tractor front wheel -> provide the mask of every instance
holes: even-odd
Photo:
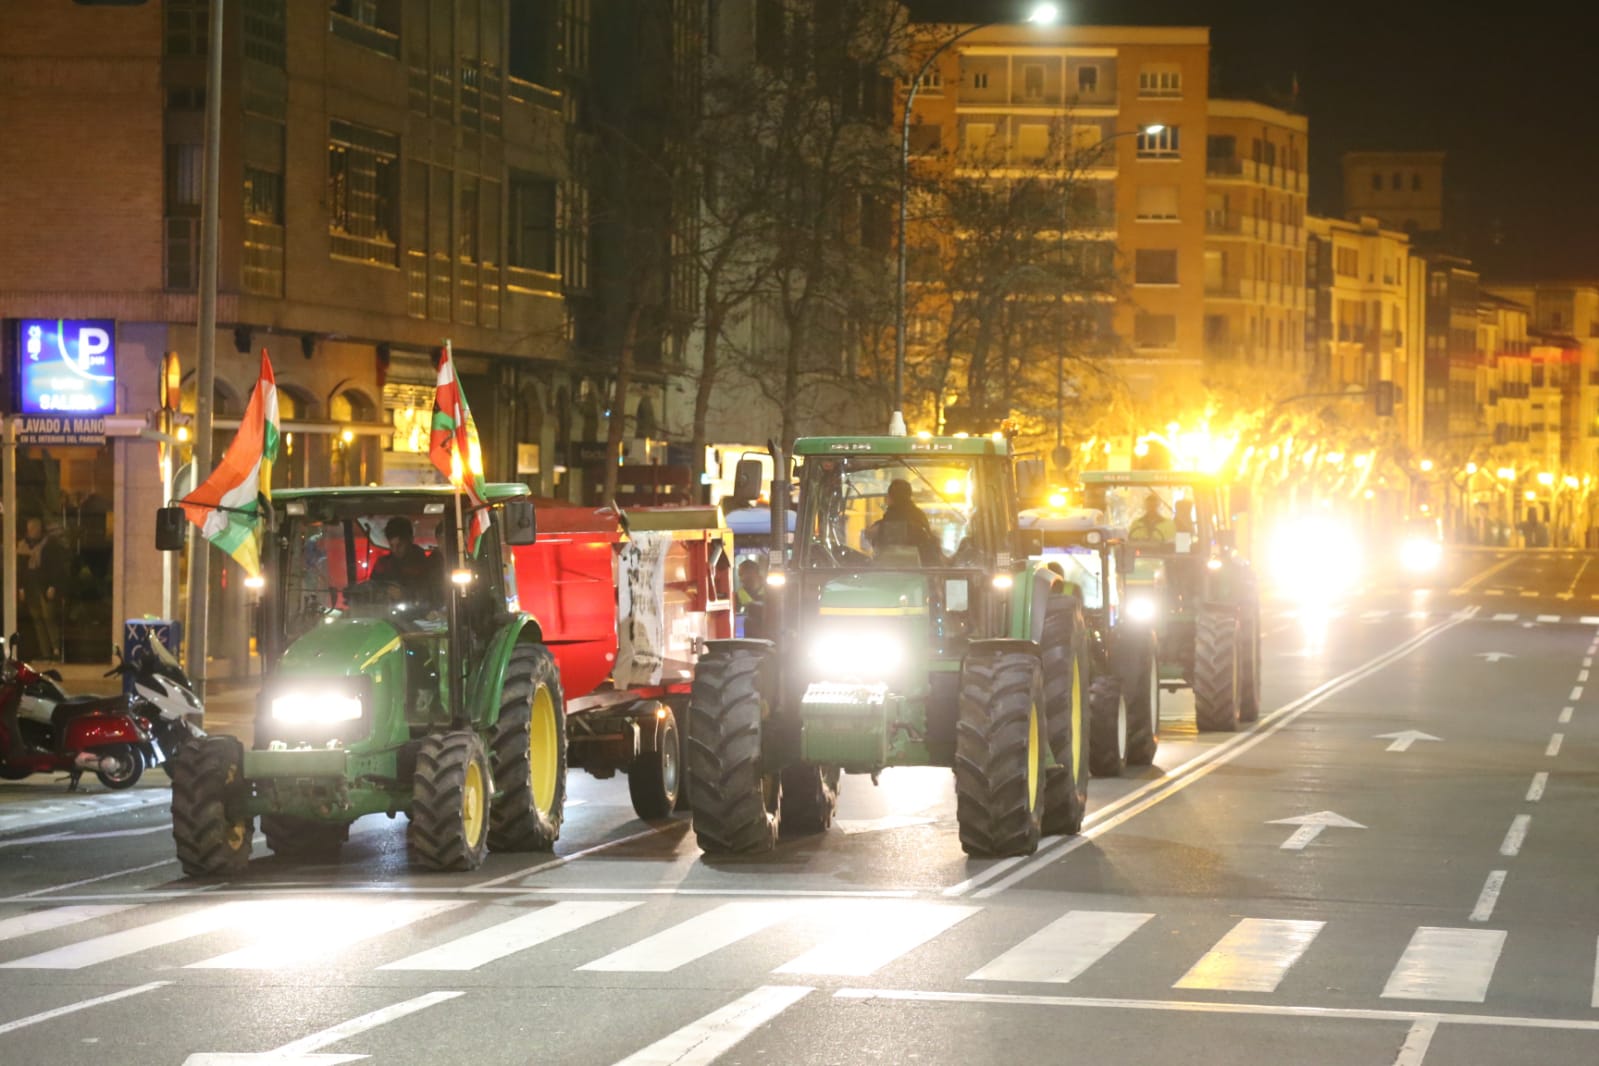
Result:
[[[464,730],[429,736],[422,740],[417,756],[408,839],[411,856],[420,866],[434,871],[473,870],[481,865],[487,853],[493,786],[488,760],[482,741],[475,732]]]
[[[171,795],[172,831],[178,859],[186,876],[212,876],[242,872],[250,859],[254,829],[253,819],[229,809],[237,804],[242,783],[243,746],[236,737],[211,736],[192,746],[174,769]]]
[[[1045,695],[1040,657],[1022,651],[969,654],[962,668],[954,769],[960,842],[967,855],[989,857],[1028,855],[1037,850],[1045,807],[1043,773]]]
[[[707,855],[766,852],[775,846],[779,835],[782,776],[763,772],[762,737],[768,706],[767,696],[769,651],[758,648],[715,649],[699,661],[692,689],[688,751],[689,778],[693,783],[693,826],[699,846]]]
[[[1193,687],[1197,728],[1202,731],[1235,731],[1238,723],[1239,661],[1239,623],[1236,611],[1230,607],[1206,607],[1200,609],[1195,629]]]
[[[656,735],[654,749],[639,755],[627,772],[630,795],[635,812],[642,820],[656,820],[668,817],[676,808],[681,786],[681,743],[675,716],[670,708],[662,704],[657,707]]]
[[[839,768],[804,764],[795,764],[783,769],[781,777],[781,825],[785,835],[798,835],[825,832],[831,825],[836,807],[840,776]]]
[[[1120,678],[1112,672],[1094,677],[1089,691],[1089,714],[1091,726],[1090,765],[1093,775],[1099,777],[1120,777],[1127,762],[1129,730],[1129,713]]]
[[[295,816],[279,814],[263,814],[260,819],[260,825],[268,846],[274,853],[288,859],[335,860],[349,835],[349,822],[323,822]]]
[[[1120,678],[1128,724],[1127,733],[1126,762],[1131,765],[1146,766],[1153,763],[1159,743],[1159,717],[1160,695],[1155,641],[1151,638],[1118,640],[1112,663]]]
[[[567,752],[564,709],[558,667],[551,653],[542,645],[524,644],[513,649],[503,682],[500,713],[489,742],[496,793],[490,810],[488,845],[495,851],[552,851],[564,816]]]
[[[1085,684],[1088,672],[1087,629],[1076,597],[1054,595],[1047,605],[1040,640],[1048,747],[1057,765],[1045,769],[1045,800],[1041,831],[1047,835],[1076,834],[1085,816],[1091,742]]]

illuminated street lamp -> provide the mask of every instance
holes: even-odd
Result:
[[[1419,465],[1420,470],[1425,473],[1430,472],[1434,469],[1434,464],[1432,460],[1428,459],[1422,459]]]
[[[1510,481],[1515,479],[1515,472],[1513,468],[1509,467],[1499,467],[1496,472],[1496,476],[1502,480]]]
[[[1550,487],[1554,484],[1555,476],[1551,473],[1546,471],[1538,473],[1537,478],[1538,484],[1544,487]]]

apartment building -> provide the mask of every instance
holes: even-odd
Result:
[[[1307,292],[1305,283],[1308,119],[1251,101],[1211,99],[1207,107],[1204,311],[1205,356],[1207,363],[1281,372],[1291,379],[1302,379],[1308,369],[1306,348]]]
[[[1527,307],[1484,290],[1481,294],[1478,313],[1477,349],[1484,355],[1478,393],[1484,407],[1487,441],[1468,456],[1484,467],[1553,470],[1561,452],[1558,427],[1551,429],[1546,418],[1534,420],[1532,405],[1533,360]]]
[[[1435,234],[1444,230],[1444,175],[1445,153],[1434,151],[1354,151],[1342,156],[1343,190],[1343,208],[1345,218],[1376,217],[1384,227],[1412,234]]]
[[[1493,294],[1526,306],[1546,379],[1560,366],[1560,374],[1568,389],[1563,402],[1570,416],[1566,424],[1566,439],[1562,448],[1562,461],[1574,476],[1599,478],[1599,286],[1589,282],[1494,282],[1488,287]]]
[[[1307,223],[1313,282],[1309,287],[1313,304],[1306,333],[1310,346],[1310,377],[1329,390],[1370,389],[1378,381],[1394,381],[1396,410],[1411,392],[1411,350],[1407,345],[1406,321],[1408,306],[1406,280],[1411,252],[1407,235],[1381,226],[1376,218],[1366,217],[1355,223],[1312,215]]]

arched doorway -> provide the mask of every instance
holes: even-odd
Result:
[[[295,433],[291,423],[310,418],[314,402],[310,395],[298,387],[279,384],[277,388],[278,411],[281,434],[278,457],[272,468],[272,489],[305,487],[310,484],[313,469],[312,455],[316,448],[316,434]]]
[[[352,486],[378,484],[381,475],[380,464],[381,439],[369,433],[344,430],[331,438],[331,459],[330,470],[331,484]],[[348,389],[335,395],[329,405],[329,418],[334,424],[347,425],[353,423],[370,424],[378,421],[378,410],[375,402],[358,390]]]

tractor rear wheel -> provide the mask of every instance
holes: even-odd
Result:
[[[253,819],[230,810],[241,800],[243,747],[239,739],[228,736],[210,736],[198,742],[185,753],[185,758],[174,768],[171,799],[174,841],[178,860],[187,876],[213,876],[244,871],[251,854],[254,829]]]
[[[348,840],[350,822],[329,823],[295,816],[279,814],[263,814],[260,818],[260,826],[269,848],[276,854],[289,859],[336,859],[343,844]]]
[[[1029,855],[1037,849],[1045,806],[1043,772],[1045,698],[1040,657],[1026,652],[1002,651],[969,654],[962,668],[954,769],[960,842],[967,855],[990,857]]]
[[[1113,667],[1120,678],[1128,722],[1126,760],[1129,765],[1146,766],[1153,763],[1159,743],[1159,716],[1160,694],[1155,642],[1152,638],[1141,637],[1137,639],[1118,639],[1113,654]]]
[[[1052,596],[1047,604],[1040,640],[1040,655],[1044,678],[1044,705],[1049,749],[1057,765],[1045,768],[1045,798],[1041,829],[1046,835],[1077,834],[1086,811],[1086,790],[1090,774],[1088,760],[1091,744],[1087,722],[1088,706],[1084,689],[1088,672],[1087,631],[1078,600],[1071,596]]]
[[[1121,679],[1111,672],[1093,678],[1089,694],[1090,744],[1090,767],[1095,777],[1119,777],[1126,765],[1129,733],[1129,713],[1123,690]]]
[[[635,813],[643,820],[656,820],[668,817],[676,808],[681,786],[682,751],[675,716],[670,708],[662,704],[657,707],[657,733],[653,750],[640,753],[627,772],[630,796]]]
[[[804,764],[795,764],[783,769],[781,776],[781,824],[785,837],[824,832],[831,826],[836,807],[840,776],[839,768]]]
[[[487,853],[493,786],[488,760],[481,738],[473,731],[463,730],[428,736],[421,741],[414,776],[408,842],[412,858],[424,868],[437,871],[477,869]]]
[[[551,653],[543,645],[523,644],[512,651],[503,680],[500,713],[489,742],[496,792],[490,809],[488,844],[495,851],[552,851],[564,817],[567,746],[563,700],[558,667]]]
[[[1205,606],[1200,609],[1195,629],[1193,687],[1197,728],[1202,731],[1235,731],[1238,723],[1239,657],[1239,622],[1234,608]]]
[[[691,700],[688,757],[689,778],[693,783],[693,827],[701,850],[711,855],[770,851],[776,844],[779,835],[782,775],[762,772],[762,735],[769,706],[767,695],[769,651],[757,648],[712,649],[697,665]]]
[[[1261,681],[1260,676],[1261,640],[1258,603],[1248,603],[1242,609],[1239,637],[1240,646],[1238,670],[1239,703],[1238,718],[1240,722],[1247,723],[1257,721],[1261,707]]]

